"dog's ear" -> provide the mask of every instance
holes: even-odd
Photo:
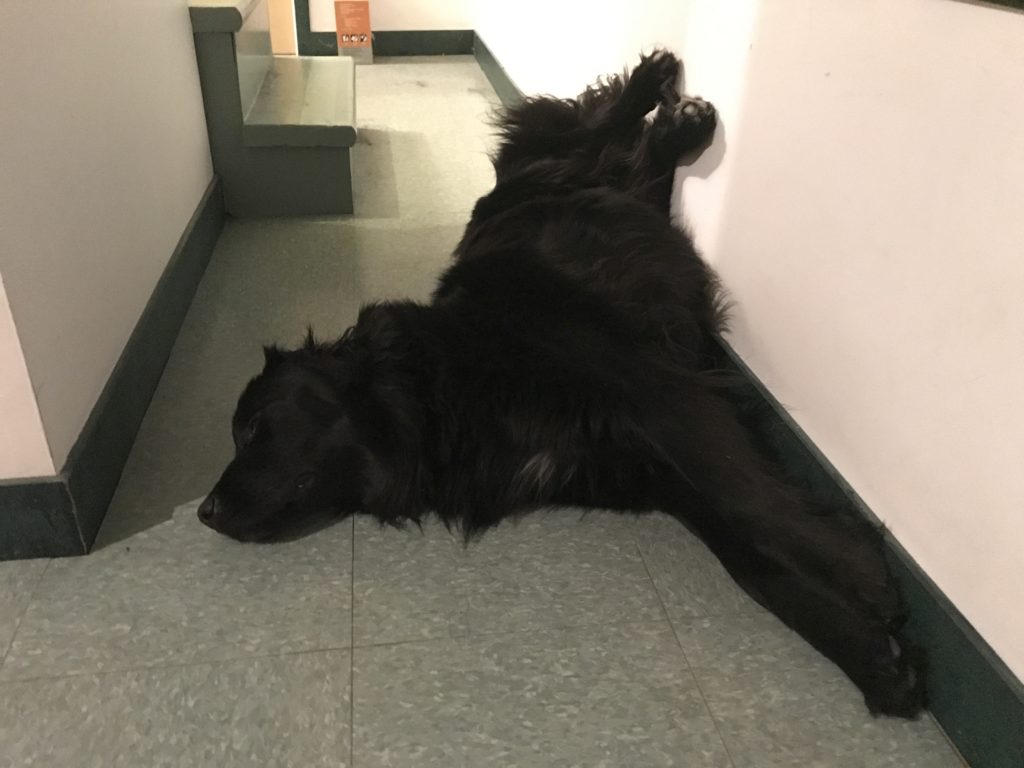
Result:
[[[302,348],[306,351],[317,351],[321,346],[316,339],[313,330],[312,325],[308,325],[305,337],[304,338]]]
[[[280,348],[275,345],[268,345],[263,347],[264,359],[265,364],[264,369],[265,371],[270,369],[282,362],[285,358],[285,352]]]

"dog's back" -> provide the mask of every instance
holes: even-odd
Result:
[[[567,290],[580,291],[595,299],[625,326],[646,339],[666,344],[679,364],[698,369],[708,358],[708,335],[723,329],[725,303],[715,275],[698,256],[689,237],[671,225],[668,217],[645,201],[616,189],[598,186],[577,190],[559,188],[539,190],[530,195],[516,195],[519,178],[500,183],[492,193],[481,200],[456,252],[459,262],[442,278],[435,300],[443,303],[477,273],[495,270],[498,259],[523,263],[523,269],[548,273],[548,281],[563,283]],[[516,282],[514,265],[503,265],[505,281]],[[520,201],[494,206],[495,198]],[[558,311],[565,300],[554,303],[550,308]]]

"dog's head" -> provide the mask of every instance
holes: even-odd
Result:
[[[264,540],[301,526],[314,516],[351,512],[360,502],[365,460],[364,449],[350,414],[351,409],[323,365],[323,355],[310,346],[289,352],[267,347],[263,372],[250,381],[239,399],[231,424],[235,456],[199,509],[199,519],[216,530],[239,540]]]
[[[385,307],[365,309],[355,329],[333,345],[317,344],[310,335],[303,347],[290,351],[267,347],[263,371],[248,383],[239,400],[231,425],[236,454],[198,510],[199,519],[211,528],[241,541],[261,541],[282,538],[316,522],[338,519],[361,509],[385,519],[417,516],[409,502],[410,483],[416,483],[418,461],[408,459],[418,448],[416,430],[410,430],[406,395],[391,374],[393,351],[380,348],[390,340],[379,325],[387,320]]]

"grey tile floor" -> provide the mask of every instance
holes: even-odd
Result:
[[[941,768],[962,765],[930,718],[913,723],[868,717],[857,692],[839,672],[738,590],[703,546],[666,516],[631,518],[569,509],[539,514],[500,528],[467,549],[435,522],[418,531],[383,530],[367,519],[350,520],[295,542],[266,546],[237,544],[200,526],[189,503],[207,491],[230,454],[229,416],[240,387],[259,365],[261,342],[298,340],[308,320],[328,335],[344,329],[364,300],[395,296],[426,297],[457,239],[472,203],[494,181],[485,155],[494,94],[471,58],[378,63],[359,70],[361,141],[354,158],[357,215],[340,219],[232,222],[222,236],[146,419],[95,552],[80,559],[0,563],[0,767],[13,766],[507,766],[860,767]]]

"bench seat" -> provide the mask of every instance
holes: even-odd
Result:
[[[274,57],[251,108],[243,120],[243,141],[246,146],[314,146],[351,147],[356,141],[354,106],[355,68],[353,59],[340,57]]]

